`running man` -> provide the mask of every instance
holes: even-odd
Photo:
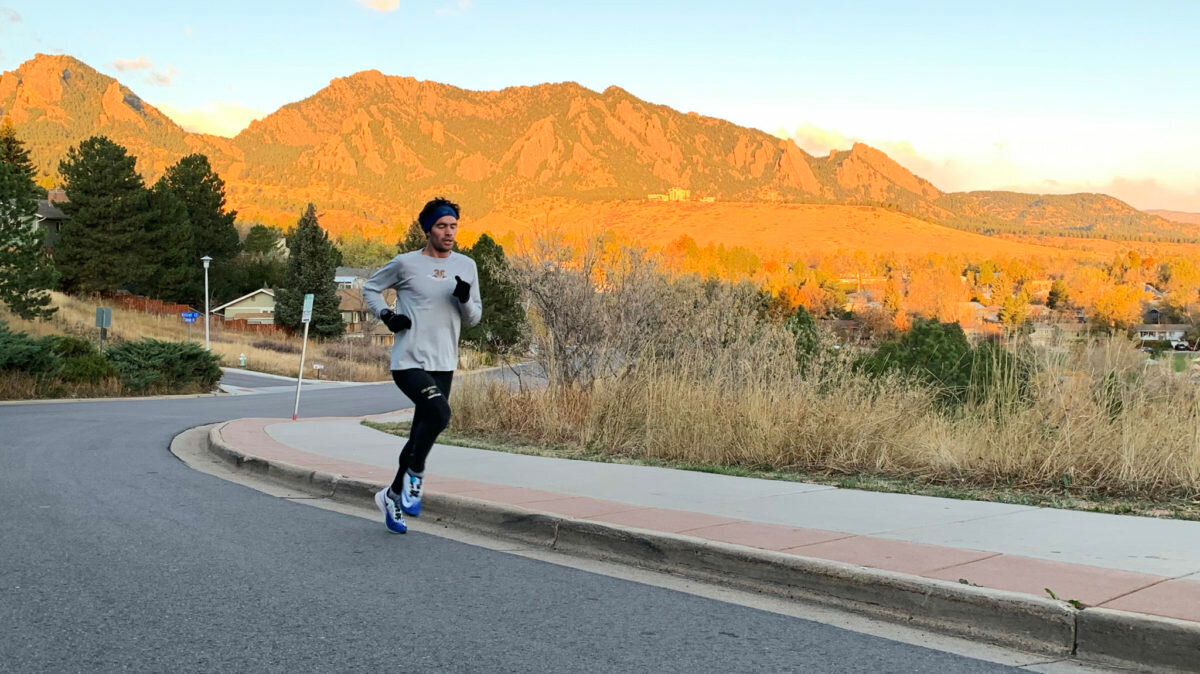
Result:
[[[458,343],[462,326],[473,327],[481,321],[482,311],[476,264],[471,258],[453,251],[460,212],[458,205],[440,197],[426,203],[417,219],[427,238],[425,249],[399,254],[373,274],[363,287],[363,295],[369,307],[395,335],[390,364],[395,384],[415,405],[409,437],[399,457],[399,467],[391,486],[378,492],[375,497],[389,531],[400,534],[408,531],[402,515],[419,516],[426,458],[437,437],[448,425],[451,413],[448,401],[453,373],[458,364]],[[386,305],[381,293],[388,288],[395,289],[397,295],[394,309]]]

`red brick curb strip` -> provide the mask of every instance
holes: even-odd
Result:
[[[970,586],[931,578],[668,533],[633,528],[539,512],[521,507],[432,491],[424,499],[425,518],[574,555],[607,560],[759,592],[827,604],[895,622],[1033,652],[1155,671],[1200,672],[1200,624],[1109,609],[1076,609],[1068,603],[1015,592]],[[275,457],[290,454],[303,459],[303,451],[264,446],[263,457],[246,453],[228,443],[221,435],[222,423],[208,430],[207,450],[235,466],[300,490],[359,505],[373,505],[373,494],[384,484],[308,468]]]

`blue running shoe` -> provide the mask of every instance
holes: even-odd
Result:
[[[411,473],[406,473],[404,481],[406,486],[401,493],[400,506],[404,513],[414,517],[419,516],[421,508],[421,500],[423,485],[423,477],[414,475]]]
[[[407,532],[407,526],[403,519],[403,515],[397,502],[388,496],[389,489],[386,487],[375,494],[375,502],[384,515],[385,524],[388,530],[392,533],[403,534]]]

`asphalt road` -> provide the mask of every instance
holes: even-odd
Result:
[[[173,436],[189,427],[245,416],[290,416],[291,395],[265,395],[148,401],[0,406],[0,672],[138,671],[346,671],[599,672],[819,671],[826,672],[1002,672],[1011,668],[733,604],[512,555],[430,535],[392,536],[381,524],[280,499],[191,470],[167,451]],[[302,405],[308,415],[359,415],[394,410],[404,403],[393,387],[374,385],[308,392]]]

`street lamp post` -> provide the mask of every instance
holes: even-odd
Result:
[[[205,298],[205,346],[206,350],[210,350],[210,324],[209,301],[209,288],[208,271],[212,258],[206,255],[201,258],[204,270]]]

